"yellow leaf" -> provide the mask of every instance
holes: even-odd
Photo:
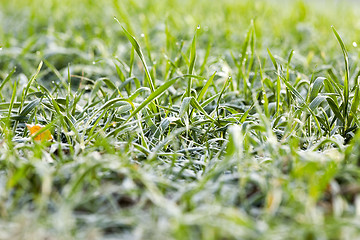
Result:
[[[39,141],[43,141],[52,140],[53,138],[49,130],[46,130],[35,137],[34,140]],[[35,135],[39,130],[43,128],[43,126],[37,125],[32,125],[26,124],[27,127],[30,132],[30,135]]]

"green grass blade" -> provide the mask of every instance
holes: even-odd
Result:
[[[43,63],[41,60],[40,64],[39,64],[35,74],[32,76],[25,88],[22,101],[25,101],[25,99],[27,95],[29,89],[33,81],[35,80],[39,73],[42,67]],[[21,110],[21,107],[20,108]]]
[[[193,39],[191,44],[190,55],[190,62],[188,70],[188,74],[193,74],[194,64],[195,66],[196,54],[196,38],[197,32],[199,28],[198,26],[195,31]],[[187,97],[191,97],[192,80],[191,76],[188,80],[187,91]]]
[[[219,97],[220,93],[218,93],[214,95],[202,102],[201,105],[203,108],[205,107],[217,98]]]
[[[280,78],[279,67],[275,59],[271,53],[269,49],[267,49],[268,53],[273,64],[277,72],[278,77],[277,75],[276,86],[276,115],[277,117],[280,113],[280,101],[281,95],[280,97],[281,91],[281,85]],[[285,82],[287,81],[286,79]]]
[[[345,118],[345,122],[348,116],[349,94],[349,72],[350,74],[349,65],[348,54],[345,46],[340,36],[334,27],[332,25],[332,29],[341,47],[343,53],[345,65],[345,70],[344,87],[343,91],[344,99],[343,111],[343,115]]]
[[[5,85],[11,78],[11,76],[16,72],[16,68],[15,66],[12,70],[2,82],[1,81],[0,88],[0,93],[1,91]]]
[[[249,108],[248,110],[244,112],[244,113],[241,117],[239,121],[239,123],[244,123],[248,116],[250,112],[253,108],[255,104],[253,103]]]
[[[146,77],[146,81],[147,80],[151,90],[152,90],[153,93],[155,90],[155,84],[152,78],[151,77],[150,72],[146,63],[145,58],[142,51],[140,46],[135,37],[130,34],[123,26],[121,26],[126,36],[134,49],[139,57],[143,65]],[[117,18],[114,19],[121,25]]]
[[[218,124],[216,120],[211,117],[202,107],[194,97],[191,97],[191,104],[194,109],[196,109],[205,115],[208,119],[212,121],[213,123]]]
[[[32,111],[35,107],[39,105],[40,101],[39,99],[36,99],[32,101],[26,105],[20,113],[19,115],[21,116],[25,116]]]
[[[275,59],[269,49],[267,49],[268,54],[276,70],[278,70],[278,65]]]
[[[285,84],[287,88],[289,88],[293,95],[294,95],[299,99],[301,104],[305,103],[305,99],[302,96],[289,82],[284,79],[283,80],[285,81],[283,81]]]
[[[310,97],[309,102],[312,102],[317,96],[320,90],[323,85],[323,83],[325,79],[326,78],[320,77],[316,78],[316,79],[312,85],[310,93]]]
[[[213,74],[206,83],[201,90],[197,98],[197,101],[200,102],[206,93],[206,92],[211,84],[212,84],[216,74],[216,72],[213,73]]]
[[[192,97],[185,97],[182,101],[181,106],[180,104],[179,116],[180,118],[184,117],[184,116],[187,112],[189,108],[189,107]]]
[[[309,108],[313,111],[323,102],[326,100],[326,96],[318,96],[314,98],[309,105]]]
[[[159,87],[146,98],[130,115],[123,124],[127,123],[127,122],[139,112],[148,104],[161,95],[164,94],[167,89],[171,86],[179,79],[183,77],[184,76],[180,76],[175,78],[174,78],[166,82],[162,85]]]
[[[15,80],[13,87],[12,95],[11,98],[8,112],[8,116],[10,119],[11,114],[14,104],[16,98],[17,86],[18,82],[16,81]]]
[[[352,121],[355,117],[355,121],[357,118],[357,112],[359,105],[360,101],[359,86],[356,86],[355,93],[353,98],[349,115],[348,124],[347,128],[351,127]]]
[[[342,116],[341,111],[339,107],[335,101],[331,97],[327,96],[326,99],[331,109],[335,115],[343,124],[345,123],[343,115]]]

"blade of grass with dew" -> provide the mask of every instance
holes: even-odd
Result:
[[[220,116],[219,111],[218,111],[222,95],[223,95],[226,89],[229,85],[231,83],[231,79],[232,79],[230,75],[226,80],[219,94],[219,95],[216,106],[216,110],[215,110],[217,114],[217,118],[219,121]]]
[[[269,109],[268,104],[269,106],[269,100],[268,100],[265,88],[264,79],[263,71],[261,62],[259,56],[257,56],[259,66],[259,70],[261,81],[261,87],[262,91],[263,99],[264,112],[266,117],[270,117],[269,113]]]
[[[198,26],[195,31],[193,39],[191,44],[190,53],[190,62],[188,72],[189,75],[192,75],[193,73],[196,57],[196,37],[198,30],[199,28],[200,30],[200,26]],[[191,77],[188,78],[187,93],[187,97],[191,97],[192,79]]]
[[[134,49],[139,57],[143,65],[145,73],[146,79],[149,85],[152,92],[154,92],[156,87],[155,85],[155,81],[152,78],[147,65],[143,54],[140,46],[136,39],[122,26],[121,26],[126,36]],[[156,112],[154,113],[158,113],[159,112],[158,105],[159,105],[157,99],[154,99],[155,103],[154,111],[155,110]],[[121,24],[117,18],[115,16],[115,20],[121,25]]]
[[[28,94],[28,91],[32,83],[36,78],[40,72],[43,64],[42,60],[39,64],[35,74],[31,77],[26,86],[23,90],[20,102],[20,105],[18,109],[18,112],[21,116],[20,112],[21,113],[25,100]],[[18,121],[16,121],[13,128],[14,128],[14,131],[17,127]]]
[[[143,65],[145,71],[146,77],[147,83],[148,81],[149,86],[153,93],[155,90],[155,84],[151,76],[147,65],[143,54],[140,46],[136,39],[122,26],[121,26],[126,36],[134,49],[139,57]],[[114,19],[121,25],[117,18]]]
[[[357,119],[357,112],[360,102],[359,86],[356,86],[355,92],[351,105],[351,107],[348,120],[348,124],[347,128],[349,128],[350,127],[352,122],[355,119],[353,118]]]
[[[202,113],[210,120],[214,123],[217,124],[217,121],[214,119],[209,115],[207,113],[201,106],[198,102],[194,97],[191,97],[191,105],[192,105],[194,109],[196,109]]]
[[[250,52],[250,58],[248,64],[247,70],[244,79],[244,90],[245,98],[247,98],[247,88],[251,88],[253,84],[250,81],[250,74],[252,69],[254,65],[255,55],[255,48],[256,40],[255,25],[253,20],[252,18],[250,25],[250,30],[251,30],[249,42]],[[248,86],[245,86],[246,85]]]
[[[325,78],[321,77],[318,77],[313,83],[311,87],[309,98],[309,102],[313,101],[317,96],[320,90],[323,86],[323,81],[324,83]]]
[[[16,98],[17,86],[18,82],[16,80],[13,85],[13,89],[11,98],[9,106],[8,114],[8,118],[10,119],[14,104]]]
[[[275,116],[278,116],[280,113],[280,100],[281,88],[279,67],[275,59],[271,53],[269,49],[267,49],[268,53],[273,64],[275,68],[277,75],[278,75],[276,81],[276,112]]]
[[[301,102],[301,104],[305,104],[304,105],[309,112],[313,117],[315,121],[318,128],[319,132],[321,132],[321,128],[319,123],[316,117],[316,115],[313,111],[305,101],[305,100],[297,90],[292,86],[291,85],[284,77],[280,76],[287,87]],[[312,106],[313,107],[315,107],[317,103],[318,104],[317,107],[324,99],[319,98]]]
[[[200,102],[206,93],[209,87],[212,83],[216,75],[216,72],[213,73],[213,74],[206,83],[203,87],[198,95],[197,100],[199,102]]]
[[[334,33],[341,47],[343,54],[345,66],[345,73],[343,91],[344,100],[343,111],[344,120],[345,120],[344,124],[346,127],[348,119],[348,115],[349,95],[349,74],[350,70],[349,69],[349,65],[348,54],[345,46],[340,36],[334,27],[332,26],[333,33]]]
[[[138,107],[134,109],[134,110],[130,115],[125,121],[123,124],[127,123],[133,116],[139,112],[148,104],[152,101],[157,98],[161,95],[171,86],[179,79],[185,77],[183,76],[178,76],[180,77],[176,77],[170,80],[169,80],[159,87],[148,96]],[[188,77],[190,77],[189,75]]]
[[[14,67],[4,80],[1,82],[0,87],[0,94],[1,94],[2,89],[3,89],[6,83],[10,80],[12,76],[16,71],[16,67]],[[2,95],[1,95],[0,96],[2,97]]]
[[[245,76],[244,70],[243,70],[246,59],[246,52],[249,45],[249,44],[253,29],[252,26],[248,29],[243,45],[242,46],[241,55],[238,64],[238,86],[240,86],[240,80],[242,77],[243,81],[243,92],[246,96],[247,88],[247,80]]]

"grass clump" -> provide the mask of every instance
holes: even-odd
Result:
[[[329,2],[324,9],[323,2],[291,1],[177,1],[71,1],[16,0],[3,3],[0,13],[0,239],[270,239],[274,238],[285,239],[355,239],[359,234],[358,222],[359,214],[359,119],[359,54],[356,41],[358,26],[356,15],[358,8],[351,2]],[[43,126],[39,132],[33,132],[27,124]]]

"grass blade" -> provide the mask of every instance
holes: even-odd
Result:
[[[268,53],[273,64],[277,72],[276,89],[276,114],[274,115],[278,116],[280,113],[280,101],[281,87],[279,67],[275,59],[271,53],[269,49],[267,49]]]
[[[309,103],[310,102],[312,102],[317,96],[320,90],[323,85],[323,83],[325,79],[326,78],[320,77],[318,77],[314,82],[311,88],[310,95]]]
[[[343,93],[344,97],[343,114],[345,122],[345,126],[347,124],[346,121],[346,120],[348,116],[349,95],[349,71],[350,73],[349,67],[349,63],[347,51],[342,39],[334,27],[332,25],[332,29],[341,47],[343,53],[345,65],[345,71],[344,86]]]
[[[190,62],[188,72],[188,74],[193,74],[194,64],[195,66],[196,54],[196,38],[197,32],[200,27],[198,26],[195,31],[195,33],[191,44],[190,55]],[[191,95],[192,79],[191,76],[188,80],[187,92],[187,96],[190,97],[191,97]]]
[[[125,124],[148,104],[152,101],[157,98],[161,95],[171,86],[179,79],[183,77],[184,76],[178,76],[180,77],[176,77],[166,82],[162,85],[159,87],[146,98],[130,115],[123,124]]]
[[[201,90],[197,98],[197,100],[199,103],[204,96],[207,90],[212,83],[216,74],[216,72],[213,73],[213,74],[206,83]]]
[[[345,123],[344,118],[341,113],[341,109],[340,111],[339,107],[335,101],[331,97],[327,96],[326,99],[331,109],[337,118],[343,123]]]
[[[130,34],[123,26],[121,26],[125,34],[129,41],[139,57],[143,65],[146,76],[146,80],[147,80],[151,90],[152,90],[153,93],[155,90],[155,85],[153,79],[152,79],[147,65],[142,51],[140,46],[135,37]],[[121,24],[117,18],[115,18],[116,21],[121,25]]]
[[[1,81],[0,88],[0,93],[1,91],[5,85],[11,78],[11,76],[16,72],[16,68],[15,66],[12,70],[2,82]]]

